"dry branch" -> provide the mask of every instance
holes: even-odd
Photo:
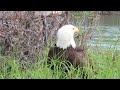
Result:
[[[6,55],[11,54],[13,55],[16,54],[19,56],[20,60],[24,60],[26,58],[31,61],[34,62],[33,58],[35,54],[39,54],[41,52],[47,47],[51,45],[50,40],[54,43],[56,35],[56,32],[60,27],[68,22],[68,12],[66,11],[0,11],[0,38],[4,39],[2,43],[3,43],[2,50],[2,54]]]

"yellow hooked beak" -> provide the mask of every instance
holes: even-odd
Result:
[[[79,29],[78,28],[74,28],[73,32],[74,31],[75,32],[79,32]]]

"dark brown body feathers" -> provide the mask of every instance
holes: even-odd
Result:
[[[49,63],[52,59],[52,58],[56,57],[54,58],[64,59],[69,60],[67,61],[72,62],[70,63],[76,66],[80,65],[81,67],[85,66],[85,63],[86,61],[89,62],[89,56],[87,52],[87,50],[84,50],[80,47],[75,48],[75,49],[71,47],[68,48],[64,50],[59,48],[58,46],[57,48],[55,44],[55,47],[52,47],[49,52],[48,55],[48,59]]]

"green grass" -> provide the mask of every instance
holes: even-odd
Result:
[[[38,62],[33,65],[27,64],[26,68],[21,68],[20,63],[19,65],[19,60],[17,58],[10,56],[5,57],[1,56],[0,57],[0,79],[81,79],[82,77],[82,72],[80,68],[78,69],[74,68],[71,64],[70,67],[70,71],[69,69],[67,74],[65,71],[66,68],[67,70],[66,61],[62,60],[63,61],[57,60],[53,60],[51,64],[49,65],[46,64],[47,57],[45,54],[45,56],[42,60],[39,58],[35,58],[38,59]],[[88,75],[88,79],[119,79],[120,77],[120,52],[114,49],[110,49],[98,51],[93,51],[95,50],[91,49],[89,51],[91,58],[92,62],[93,60],[94,69],[94,73],[93,71],[89,66],[85,68],[86,71]],[[54,65],[54,70],[51,70],[51,66]]]
[[[93,57],[91,57],[94,61],[95,70],[97,73],[95,77],[99,79],[103,79],[101,78],[106,79],[113,79],[120,78],[120,55],[119,54],[120,52],[114,49],[110,49],[112,50],[104,50],[103,52],[103,50],[100,52],[95,52],[97,53],[91,52],[91,56]]]

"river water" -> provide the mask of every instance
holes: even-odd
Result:
[[[100,22],[98,28],[98,29],[92,38],[89,42],[89,45],[97,47],[95,46],[100,47],[103,49],[110,48],[116,48],[117,50],[119,49],[120,51],[120,39],[119,41],[120,37],[120,16],[114,15],[103,15],[100,20]]]

